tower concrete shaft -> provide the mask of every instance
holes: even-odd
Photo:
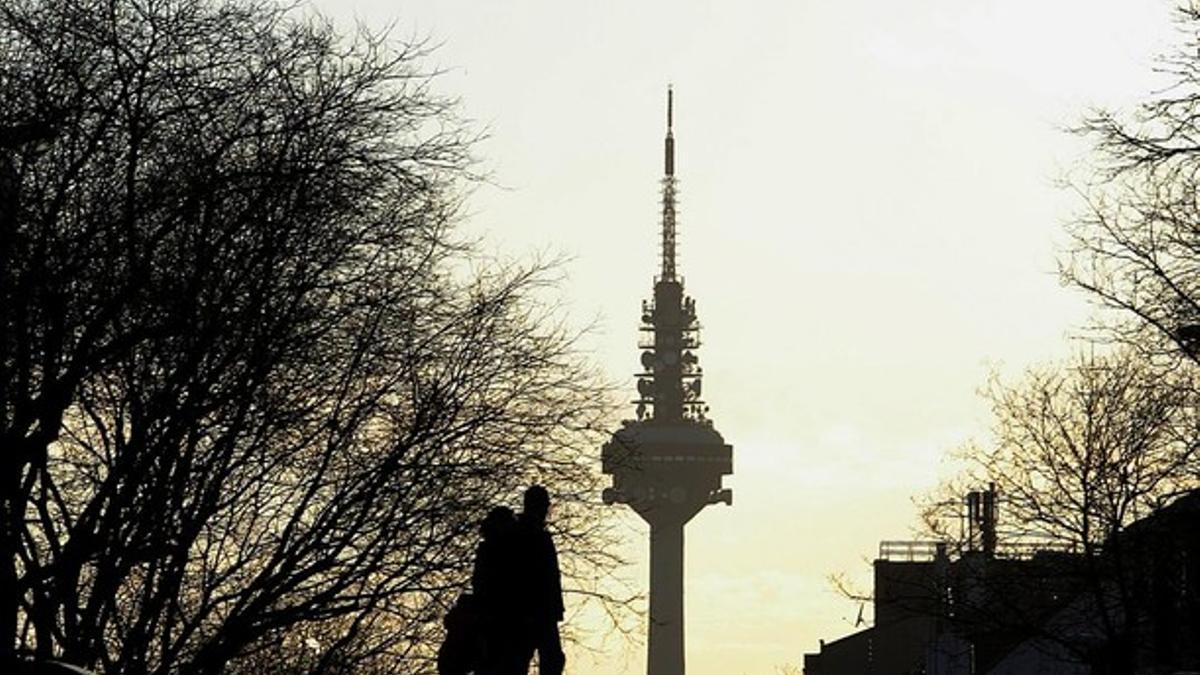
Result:
[[[684,525],[709,503],[732,503],[732,492],[721,485],[722,476],[732,473],[732,447],[726,444],[707,417],[701,395],[701,371],[695,351],[700,345],[695,303],[684,294],[682,280],[676,276],[675,219],[676,180],[674,173],[673,94],[669,89],[662,200],[662,259],[652,302],[643,304],[642,372],[638,374],[637,420],[627,420],[602,449],[603,471],[613,477],[613,485],[603,491],[604,503],[625,503],[635,510],[650,526],[650,576],[647,675],[684,675]]]
[[[647,671],[648,675],[684,675],[685,670],[684,593],[683,578],[684,552],[684,523],[650,521],[650,584]]]

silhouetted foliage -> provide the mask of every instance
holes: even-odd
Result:
[[[0,458],[0,635],[4,650],[17,646],[110,673],[412,672],[430,668],[440,619],[470,565],[478,517],[534,480],[551,485],[559,505],[553,521],[569,575],[583,589],[610,563],[604,526],[585,505],[598,487],[590,459],[608,419],[605,391],[538,290],[549,280],[546,267],[485,264],[452,231],[459,182],[468,176],[470,140],[449,102],[430,92],[421,43],[395,46],[365,31],[345,40],[326,21],[258,0],[0,0],[0,118],[4,204],[0,217]]]
[[[1195,391],[1186,378],[1167,376],[1132,349],[1120,349],[1106,355],[1081,355],[1069,364],[1031,369],[1022,381],[1008,384],[995,377],[984,392],[992,405],[994,424],[990,443],[966,445],[958,454],[967,467],[964,474],[925,498],[924,519],[929,531],[963,555],[964,568],[977,567],[976,592],[954,595],[956,621],[984,635],[1005,631],[1058,644],[1080,660],[1103,662],[1119,673],[1131,672],[1137,650],[1148,647],[1139,631],[1150,608],[1142,583],[1151,573],[1140,550],[1133,550],[1122,533],[1134,522],[1156,512],[1175,497],[1196,486],[1200,459],[1200,428]],[[962,498],[968,486],[994,485],[999,507],[997,560],[970,559],[981,550],[962,524]]]
[[[1094,142],[1094,180],[1080,190],[1087,201],[1087,212],[1068,227],[1072,245],[1062,267],[1064,280],[1086,291],[1101,307],[1110,310],[1103,325],[1106,335],[1151,357],[1158,373],[1141,386],[1144,401],[1179,399],[1174,405],[1194,405],[1194,375],[1186,363],[1200,355],[1200,207],[1196,191],[1200,152],[1200,8],[1189,2],[1179,5],[1176,17],[1182,38],[1182,46],[1160,61],[1160,70],[1174,81],[1131,112],[1096,110],[1076,131]],[[1086,476],[1093,485],[1089,510],[1105,508],[1090,519],[1095,537],[1124,526],[1127,507],[1138,504],[1177,481],[1190,488],[1196,485],[1194,436],[1163,447],[1158,461],[1144,464],[1136,460],[1145,452],[1152,452],[1162,436],[1152,423],[1140,430],[1124,432],[1131,442],[1142,436],[1146,447],[1126,444],[1137,451],[1130,457],[1118,457],[1117,485]],[[1171,468],[1174,461],[1184,472],[1155,485],[1153,472]],[[1122,575],[1116,595],[1127,605],[1129,583]],[[1132,415],[1144,407],[1130,403],[1129,423],[1138,422]],[[1111,504],[1103,508],[1099,497],[1110,497]],[[1120,554],[1120,550],[1105,552],[1107,559]]]
[[[1178,50],[1160,60],[1160,70],[1175,81],[1131,112],[1095,110],[1075,131],[1094,142],[1093,179],[1079,188],[1087,203],[1087,211],[1067,228],[1072,242],[1061,266],[1064,280],[1086,291],[1101,307],[1116,310],[1105,327],[1108,334],[1142,349],[1174,357],[1181,351],[1195,355],[1200,346],[1200,203],[1197,199],[1200,159],[1200,8],[1185,2],[1177,10],[1177,23],[1185,40]]]
[[[1064,281],[1084,290],[1102,309],[1097,337],[1118,347],[1102,356],[1081,356],[1070,364],[1030,370],[1024,381],[1012,384],[993,379],[986,391],[994,412],[994,434],[989,444],[967,446],[959,454],[969,467],[966,474],[925,499],[928,530],[964,550],[971,549],[960,529],[961,496],[966,489],[994,483],[999,498],[1001,558],[1025,555],[1041,561],[1007,577],[988,571],[995,592],[958,600],[976,611],[980,627],[1003,620],[1036,639],[1064,648],[1076,658],[1116,673],[1131,673],[1139,661],[1171,666],[1170,640],[1158,645],[1148,626],[1161,623],[1163,589],[1182,602],[1186,583],[1158,568],[1165,554],[1154,536],[1127,534],[1134,522],[1160,512],[1175,497],[1198,486],[1198,425],[1194,371],[1187,363],[1200,349],[1200,205],[1197,196],[1200,145],[1200,9],[1187,2],[1176,13],[1185,44],[1159,63],[1174,83],[1129,113],[1096,110],[1074,131],[1094,141],[1093,175],[1079,190],[1086,202],[1084,213],[1067,226],[1070,243],[1060,267]],[[1059,597],[1059,605],[1024,602],[1038,594]],[[1054,562],[1053,585],[1034,574]],[[1192,545],[1179,542],[1172,556]],[[1194,660],[1172,664],[1195,667]]]
[[[1070,363],[1030,369],[1021,381],[1008,384],[995,375],[984,392],[993,409],[993,431],[989,444],[967,446],[959,453],[970,468],[964,478],[969,486],[993,483],[1003,498],[1003,512],[1012,529],[1004,539],[1029,538],[1081,551],[1093,551],[1130,523],[1162,505],[1163,499],[1193,486],[1196,477],[1198,432],[1194,394],[1184,379],[1165,377],[1128,349],[1105,355],[1079,355]]]

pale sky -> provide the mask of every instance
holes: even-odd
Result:
[[[804,0],[789,2],[502,0],[312,0],[345,25],[355,18],[374,28],[393,23],[398,36],[426,35],[443,44],[427,64],[447,70],[435,87],[462,100],[461,112],[490,133],[477,149],[495,183],[475,190],[466,227],[502,255],[520,258],[546,252],[571,256],[561,294],[579,325],[600,317],[590,345],[611,376],[632,384],[640,301],[650,296],[657,255],[658,195],[666,85],[675,84],[681,269],[702,321],[704,389],[716,427],[734,447],[733,507],[710,506],[687,527],[687,654],[689,675],[769,675],[826,641],[851,633],[857,607],[834,593],[826,577],[843,571],[867,589],[878,540],[909,538],[917,518],[911,499],[949,471],[944,454],[970,438],[986,439],[987,409],[975,393],[994,365],[1009,373],[1071,352],[1068,337],[1088,315],[1084,297],[1059,285],[1054,264],[1063,221],[1079,203],[1054,183],[1082,157],[1083,145],[1062,132],[1092,105],[1127,106],[1164,84],[1152,75],[1153,60],[1176,36],[1163,0]],[[576,675],[644,674],[644,647],[608,638],[601,659],[573,651],[567,671]],[[644,559],[646,530],[638,525],[629,550]],[[645,562],[629,572],[645,585]]]

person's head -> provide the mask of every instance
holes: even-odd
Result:
[[[482,522],[480,528],[484,539],[493,539],[504,534],[512,528],[515,523],[515,514],[508,506],[498,506],[491,509]]]
[[[546,519],[550,506],[550,500],[548,491],[542,485],[534,485],[525,490],[523,501],[523,508],[525,516],[539,523],[544,523]]]

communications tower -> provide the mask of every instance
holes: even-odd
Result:
[[[701,371],[696,354],[700,341],[694,300],[684,295],[682,278],[676,276],[676,179],[674,173],[673,94],[668,88],[667,130],[665,142],[665,174],[662,180],[661,268],[655,281],[653,300],[642,304],[641,371],[638,375],[637,419],[627,421],[602,448],[602,469],[612,477],[612,486],[603,490],[603,502],[627,504],[650,525],[650,592],[647,675],[684,675],[684,629],[683,588],[684,525],[706,505],[721,502],[732,504],[732,490],[722,488],[722,476],[732,474],[732,448],[713,427],[701,397]]]

